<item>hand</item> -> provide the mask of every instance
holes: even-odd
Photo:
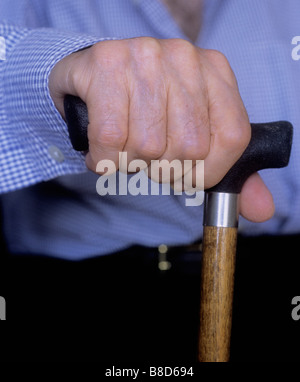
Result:
[[[96,171],[98,161],[107,159],[112,160],[118,169],[119,152],[127,152],[128,160],[141,159],[147,163],[154,159],[181,160],[204,160],[205,167],[204,180],[206,189],[218,183],[241,155],[249,143],[251,130],[247,114],[240,96],[235,77],[226,58],[217,51],[200,49],[186,41],[177,39],[161,40],[145,37],[132,39],[100,42],[88,49],[71,54],[56,64],[50,75],[49,82],[50,93],[57,108],[64,118],[63,101],[65,94],[77,95],[87,104],[89,116],[88,136],[89,142],[89,152],[86,157],[86,163],[89,169]],[[259,177],[255,175],[247,181],[242,191],[241,201],[241,212],[246,218],[256,221],[265,220],[272,215],[274,207],[271,195]]]

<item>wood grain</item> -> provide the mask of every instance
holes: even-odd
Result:
[[[230,353],[231,324],[232,320],[232,307],[234,284],[235,261],[237,234],[237,228],[211,227],[204,227],[202,268],[201,283],[200,325],[199,338],[199,362],[225,362],[229,361]]]

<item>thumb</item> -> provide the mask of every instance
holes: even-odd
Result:
[[[249,177],[245,183],[242,189],[240,197],[240,212],[242,216],[251,221],[256,222],[263,222],[268,220],[274,215],[275,209],[273,198],[271,193],[261,178],[258,173],[255,173]]]

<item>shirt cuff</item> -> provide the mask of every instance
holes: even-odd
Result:
[[[5,30],[4,38],[7,43],[5,60],[0,63],[0,93],[1,99],[0,108],[1,146],[0,162],[1,168],[0,192],[7,192],[64,175],[86,171],[83,154],[75,151],[71,145],[66,124],[55,107],[49,93],[48,78],[53,66],[64,57],[78,50],[103,40],[97,37],[85,36],[73,33],[67,33],[47,28],[20,31],[12,27]]]

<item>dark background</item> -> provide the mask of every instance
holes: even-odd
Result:
[[[200,261],[197,257],[189,258],[185,265],[175,261],[170,271],[162,272],[158,270],[155,256],[149,249],[147,257],[141,255],[142,251],[139,247],[132,249],[130,256],[126,253],[80,262],[69,262],[42,257],[11,257],[2,249],[0,260],[0,295],[5,297],[7,306],[7,320],[0,325],[1,347],[0,357],[2,361],[91,361],[119,363],[131,362],[131,368],[138,361],[166,365],[170,362],[180,364],[197,362],[197,341],[199,314]],[[294,362],[300,360],[300,321],[294,321],[291,316],[292,308],[291,299],[300,294],[300,258],[299,254],[300,236],[246,238],[239,236],[238,241],[232,335],[231,362]]]

